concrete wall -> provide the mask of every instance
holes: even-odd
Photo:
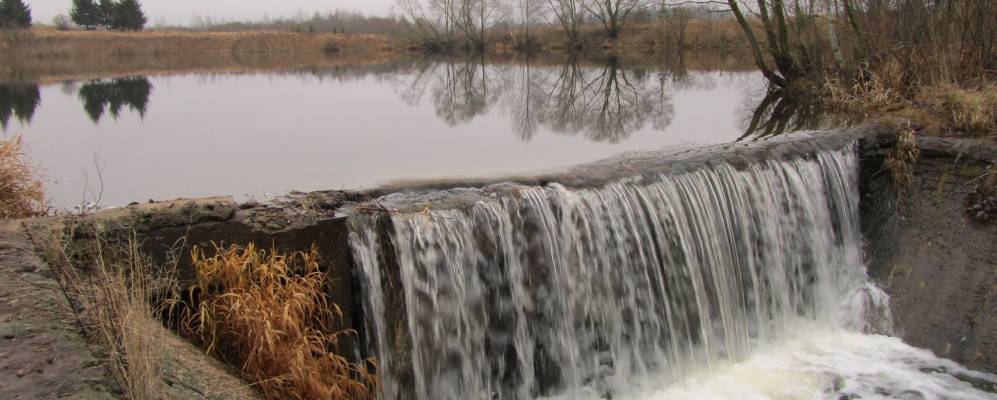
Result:
[[[993,192],[977,194],[979,184],[993,181],[993,164],[997,159],[997,145],[967,140],[925,138],[918,141],[923,156],[914,169],[914,183],[907,193],[898,195],[890,172],[884,169],[884,156],[892,144],[889,138],[871,138],[863,145],[861,202],[862,218],[870,276],[890,294],[898,334],[906,343],[934,351],[937,355],[951,359],[975,369],[997,372],[997,220],[997,216],[968,210],[986,196],[993,202]]]
[[[915,168],[915,183],[909,193],[898,197],[890,172],[884,169],[884,157],[895,139],[881,127],[850,130],[833,139],[813,139],[838,146],[844,140],[860,138],[862,155],[861,210],[870,274],[889,294],[899,336],[912,345],[928,349],[976,369],[997,372],[997,228],[997,212],[984,221],[966,210],[982,199],[976,188],[997,158],[997,146],[981,142],[931,139],[921,139],[922,159]],[[360,343],[344,341],[341,353],[352,356],[355,350],[364,348],[362,297],[353,269],[349,246],[347,222],[341,211],[380,193],[319,192],[295,195],[275,205],[240,205],[226,198],[143,205],[101,213],[93,217],[108,231],[136,231],[144,240],[145,249],[163,264],[178,258],[182,279],[192,277],[189,257],[192,246],[212,249],[215,243],[222,245],[255,243],[258,247],[289,251],[304,251],[316,244],[322,256],[322,267],[335,283],[330,294],[346,316],[341,328],[357,330]],[[638,170],[679,171],[707,166],[720,159],[737,164],[764,157],[785,157],[815,148],[792,141],[779,144],[731,145],[705,152],[683,153],[684,160],[664,163],[659,156],[639,163],[605,162],[582,167],[575,172],[512,180],[526,184],[558,179],[583,185],[582,178],[604,180]],[[404,307],[399,296],[389,296],[388,306],[403,314]],[[402,190],[425,190],[450,183],[439,182]],[[383,264],[391,271],[394,262],[387,254]],[[992,191],[982,197],[997,204]],[[389,287],[401,284],[390,278]],[[391,320],[405,321],[400,314]]]

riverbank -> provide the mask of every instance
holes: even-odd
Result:
[[[351,53],[329,54],[318,52],[272,53],[206,53],[201,55],[177,54],[125,56],[91,57],[24,58],[0,63],[0,83],[56,84],[66,82],[141,76],[147,77],[198,74],[282,73],[349,68],[388,66],[407,59],[406,55],[387,51],[368,53]]]
[[[168,30],[150,30],[138,32],[100,31],[62,31],[43,27],[24,30],[0,30],[0,51],[12,58],[35,58],[48,60],[79,57],[184,56],[206,56],[224,54],[307,54],[336,53],[367,54],[386,53],[421,53],[425,51],[418,39],[395,35],[273,31],[217,32]],[[530,28],[496,28],[488,32],[486,53],[533,53],[546,50],[571,51],[587,54],[608,51],[638,51],[647,52],[701,50],[724,51],[745,51],[747,47],[736,24],[728,20],[690,20],[677,27],[672,24],[645,22],[628,24],[616,38],[608,38],[600,25],[590,24],[579,27],[578,38],[575,43],[569,43],[560,29],[552,26],[538,26]],[[453,50],[461,53],[458,45]]]
[[[262,53],[297,54],[348,53],[374,54],[399,50],[400,42],[388,36],[364,34],[304,33],[264,31],[258,32],[208,32],[162,31],[126,32],[108,31],[60,31],[44,29],[0,31],[0,52],[10,58],[38,58],[42,59],[88,57],[169,56],[197,56],[227,54],[258,54]]]

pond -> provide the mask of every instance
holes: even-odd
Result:
[[[747,60],[713,64],[660,56],[652,57],[603,57],[585,60],[551,57],[540,60],[439,59],[412,58],[365,66],[317,68],[246,73],[172,73],[77,81],[0,85],[0,120],[5,138],[23,134],[30,157],[44,169],[46,190],[54,207],[67,210],[89,202],[107,206],[184,197],[231,195],[241,200],[264,199],[294,190],[358,189],[401,180],[500,175],[548,169],[600,160],[626,151],[729,142],[742,136],[765,89],[764,79]]]

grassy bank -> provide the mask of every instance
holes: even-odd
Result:
[[[924,133],[936,136],[949,136],[997,139],[997,84],[987,83],[974,85],[950,84],[925,85],[917,87],[916,93],[905,95],[888,84],[877,84],[872,87],[846,86],[831,80],[818,94],[827,111],[860,115],[864,118],[900,127],[910,126]]]
[[[128,56],[86,57],[20,58],[0,63],[0,83],[25,83],[48,84],[64,82],[126,77],[186,74],[244,73],[265,72],[288,72],[387,65],[404,59],[404,55],[396,52],[342,53],[332,55],[315,52],[301,53],[251,53],[243,54],[221,53],[149,55]]]
[[[246,55],[261,54],[365,54],[419,52],[427,50],[418,38],[400,35],[292,32],[280,31],[242,31],[238,32],[170,31],[120,32],[112,31],[61,31],[49,28],[39,27],[34,29],[0,31],[0,53],[8,55],[8,59],[52,59],[86,57],[90,58],[144,56],[170,57],[230,54]],[[487,52],[526,52],[542,50],[566,50],[586,52],[611,50],[620,51],[646,51],[707,49],[718,50],[745,49],[745,43],[736,23],[731,20],[694,20],[678,25],[672,23],[654,22],[631,23],[625,26],[616,38],[609,38],[598,24],[581,25],[575,42],[569,42],[558,27],[543,24],[525,28],[508,27],[488,30]],[[453,41],[447,48],[453,51],[462,51],[461,39],[456,36],[445,40]]]
[[[8,30],[0,32],[0,53],[12,58],[97,57],[192,55],[283,53],[299,54],[344,53],[373,53],[391,51],[396,48],[397,42],[387,36],[362,34],[304,33],[282,32],[195,32],[173,31],[122,32],[104,31],[60,31],[44,29]]]

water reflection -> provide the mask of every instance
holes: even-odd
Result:
[[[820,103],[812,96],[787,93],[781,90],[767,90],[765,94],[745,119],[746,128],[739,140],[758,140],[791,132],[803,130],[815,130],[837,128],[852,125],[855,121],[854,117],[826,112]]]
[[[433,105],[437,116],[451,126],[469,123],[477,117],[487,114],[492,107],[500,107],[512,119],[516,135],[528,142],[542,128],[564,135],[581,135],[595,142],[617,143],[628,138],[632,133],[648,126],[661,131],[669,126],[674,115],[671,95],[675,83],[687,79],[688,75],[682,68],[657,70],[653,73],[641,68],[633,69],[624,68],[616,57],[610,57],[599,63],[582,63],[575,59],[555,65],[535,63],[529,60],[511,64],[488,64],[481,56],[464,60],[446,60],[423,65],[407,78],[396,82],[398,93],[408,104],[417,105],[428,97]]]
[[[512,121],[512,133],[528,143],[541,131],[567,136],[581,136],[593,142],[616,144],[628,139],[633,133],[647,128],[662,132],[670,126],[675,115],[673,96],[675,92],[691,89],[708,90],[714,87],[714,74],[690,74],[681,56],[655,65],[633,63],[634,67],[614,56],[598,59],[557,58],[552,60],[487,60],[482,56],[466,58],[444,59],[415,59],[386,67],[318,69],[293,73],[302,77],[333,78],[340,81],[361,80],[371,75],[390,82],[401,99],[411,106],[417,106],[426,101],[430,102],[437,117],[451,127],[459,127],[497,111]],[[145,118],[154,86],[145,76],[86,81],[76,90],[76,82],[64,82],[63,90],[77,93],[87,117],[96,125],[109,113],[116,121],[126,108]],[[5,126],[12,113],[27,123],[39,101],[38,86],[3,86],[1,114]],[[198,78],[210,83],[227,76],[206,74]]]
[[[69,81],[60,85],[39,85],[42,101],[21,133],[52,183],[46,187],[57,206],[71,207],[87,199],[80,196],[94,186],[94,177],[101,176],[103,205],[119,205],[138,200],[234,194],[243,199],[300,190],[370,187],[400,180],[511,175],[593,162],[619,153],[672,146],[731,142],[743,133],[738,117],[748,87],[758,87],[765,79],[750,66],[695,58],[649,58],[645,55],[573,60],[546,53],[526,61],[498,56],[464,59],[404,58],[387,64],[337,65],[307,65],[282,70],[198,71],[140,78]]]
[[[126,106],[144,118],[149,103],[149,99],[153,86],[146,77],[130,77],[117,79],[93,81],[83,84],[78,93],[80,99],[87,114],[94,123],[99,123],[103,115],[108,111],[114,119],[118,118],[122,110]]]
[[[0,126],[3,130],[7,129],[12,117],[16,117],[20,122],[26,124],[30,122],[34,115],[36,109],[40,103],[40,92],[38,84],[0,84]]]

